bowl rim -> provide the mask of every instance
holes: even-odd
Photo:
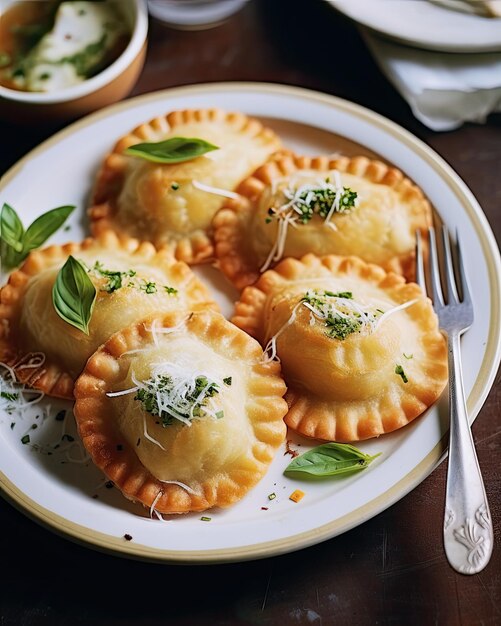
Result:
[[[148,29],[148,12],[145,0],[129,0],[135,10],[134,24],[131,36],[126,48],[119,57],[101,72],[77,85],[49,93],[20,91],[8,88],[0,85],[0,99],[16,102],[43,105],[55,104],[79,99],[99,90],[119,76],[131,65],[146,41]],[[12,4],[18,0],[14,0],[8,4]]]

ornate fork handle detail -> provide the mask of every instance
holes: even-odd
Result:
[[[459,333],[453,332],[448,335],[448,345],[450,380],[449,387],[450,419],[450,436],[444,529],[444,542],[446,554],[451,565],[458,571],[465,574],[474,574],[482,570],[489,561],[493,547],[493,529],[487,500],[467,415],[461,368]]]

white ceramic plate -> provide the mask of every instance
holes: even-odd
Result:
[[[335,8],[358,23],[399,42],[416,47],[447,52],[463,53],[480,52],[491,52],[501,50],[501,18],[491,18],[474,15],[450,9],[427,0],[327,0]]]
[[[67,463],[62,447],[50,455],[42,454],[19,441],[36,420],[34,416],[10,428],[12,419],[7,415],[0,416],[0,480],[3,491],[21,510],[57,531],[98,548],[145,559],[190,562],[243,560],[279,554],[320,542],[363,522],[401,498],[431,472],[444,453],[445,413],[436,406],[405,429],[359,446],[368,453],[383,452],[370,468],[357,476],[319,483],[304,484],[284,478],[283,470],[291,458],[279,452],[267,475],[251,493],[231,509],[210,512],[211,522],[202,522],[199,515],[180,516],[165,523],[149,520],[146,510],[125,500],[116,490],[104,487],[102,476],[92,465]],[[120,136],[139,123],[173,109],[216,106],[241,111],[263,118],[280,133],[288,146],[307,153],[359,150],[331,133],[337,133],[363,145],[400,167],[423,188],[452,231],[458,230],[463,241],[477,309],[475,323],[463,340],[465,379],[471,417],[475,417],[490,390],[500,357],[500,285],[501,265],[495,241],[482,212],[471,193],[448,165],[422,142],[384,118],[348,102],[314,92],[282,86],[258,84],[217,84],[170,90],[129,100],[79,121],[40,146],[7,173],[0,186],[0,202],[7,202],[19,210],[26,224],[43,211],[61,204],[75,203],[80,209],[72,216],[71,231],[59,233],[54,241],[78,240],[88,232],[84,211],[93,179],[102,158]],[[52,401],[51,416],[29,435],[41,444],[60,440],[63,427],[74,435],[71,414],[64,423],[54,420],[54,414],[63,404]],[[199,270],[210,282],[225,312],[229,314],[236,294],[211,267]],[[287,498],[299,486],[307,493],[298,505]],[[74,445],[69,452],[78,458],[78,450]],[[131,541],[124,540],[124,533],[133,536]],[[268,500],[269,493],[276,493],[276,499]]]

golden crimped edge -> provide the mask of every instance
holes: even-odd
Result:
[[[257,120],[239,112],[227,112],[217,108],[210,109],[192,109],[176,111],[154,118],[150,122],[142,124],[120,139],[105,159],[97,177],[92,200],[93,204],[88,210],[92,233],[96,235],[105,230],[110,229],[122,234],[127,234],[114,219],[117,211],[116,201],[123,185],[128,158],[122,154],[127,148],[137,143],[158,140],[158,133],[168,133],[177,126],[188,123],[209,121],[222,122],[252,137],[258,137],[261,141],[275,144],[274,151],[280,148],[280,140],[272,130],[265,127]],[[176,258],[189,264],[208,262],[215,255],[210,233],[196,231],[190,235],[170,244]],[[153,243],[158,243],[153,239]]]
[[[399,406],[381,398],[376,411],[366,410],[362,419],[357,418],[353,403],[346,402],[346,407],[335,410],[329,401],[319,398],[313,394],[289,387],[285,397],[290,408],[284,420],[288,426],[305,436],[329,441],[356,441],[379,436],[404,426],[420,415],[439,398],[447,382],[447,354],[446,341],[438,329],[438,321],[430,300],[424,297],[420,287],[414,283],[407,283],[403,277],[392,272],[388,273],[376,265],[365,263],[357,257],[345,257],[330,255],[319,257],[309,253],[300,260],[288,258],[279,263],[274,270],[267,270],[254,285],[245,288],[235,306],[235,313],[232,319],[233,323],[264,343],[264,312],[268,297],[300,277],[319,278],[323,276],[349,274],[358,276],[385,290],[397,302],[401,303],[418,298],[418,302],[406,311],[421,325],[422,333],[421,344],[434,364],[434,375],[425,386],[417,386],[412,380],[402,386]]]
[[[153,506],[158,513],[185,513],[191,511],[201,511],[214,506],[225,507],[237,501],[263,477],[277,449],[285,438],[286,429],[282,418],[287,411],[287,404],[283,398],[286,388],[280,374],[279,363],[262,363],[262,351],[258,343],[230,323],[220,314],[210,311],[189,314],[171,313],[158,317],[151,317],[117,333],[90,358],[85,369],[75,385],[75,415],[79,432],[85,447],[98,467],[110,478],[126,497],[149,508]],[[112,417],[112,400],[106,396],[107,392],[115,391],[115,385],[123,379],[123,370],[128,364],[120,366],[120,358],[125,352],[143,347],[145,343],[153,342],[151,328],[171,328],[184,321],[187,330],[205,342],[220,344],[227,358],[240,359],[244,355],[250,367],[247,382],[248,398],[243,407],[253,428],[255,440],[252,450],[252,458],[248,457],[242,465],[225,474],[220,472],[198,485],[196,493],[190,493],[180,486],[161,482],[141,463],[133,447],[127,443]]]
[[[274,180],[289,176],[300,170],[310,169],[324,172],[334,169],[364,178],[373,183],[387,185],[399,193],[403,200],[408,202],[417,228],[422,231],[424,242],[427,228],[432,225],[432,214],[430,205],[420,189],[407,178],[401,171],[382,162],[361,156],[351,158],[343,156],[334,158],[327,156],[307,157],[287,153],[274,155],[236,188],[240,198],[227,200],[223,206],[216,214],[212,222],[216,260],[218,267],[237,288],[241,289],[255,282],[260,276],[259,265],[252,247],[248,228],[260,197],[266,187],[272,184]],[[404,275],[411,281],[415,277],[415,253],[407,254],[393,257],[384,265],[384,269]]]
[[[52,265],[82,251],[100,247],[109,250],[117,250],[131,254],[131,260],[138,259],[155,263],[155,257],[159,262],[166,261],[170,263],[170,269],[179,275],[180,279],[193,273],[186,264],[176,261],[167,249],[157,250],[150,242],[143,242],[127,236],[120,236],[109,230],[100,233],[94,238],[87,238],[79,243],[68,243],[61,245],[53,245],[43,249],[31,252],[21,267],[10,274],[7,284],[0,289],[0,361],[13,369],[18,381],[42,392],[47,395],[67,399],[73,399],[74,378],[60,365],[45,358],[40,365],[39,352],[24,352],[17,345],[16,336],[25,290],[30,279]],[[197,278],[197,288],[206,290]],[[209,305],[211,298],[207,295]]]

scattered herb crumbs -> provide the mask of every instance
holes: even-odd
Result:
[[[295,490],[289,497],[290,500],[296,503],[297,503],[302,500],[305,495],[304,491],[299,490]]]
[[[227,385],[227,386],[231,386],[232,382],[232,378],[231,376],[223,379],[223,383]]]
[[[64,420],[66,416],[66,410],[60,410],[55,416],[55,420],[58,421],[64,421]]]
[[[39,77],[39,80],[45,81],[51,78],[51,74],[47,72],[43,72]]]
[[[15,426],[15,422],[11,422],[10,426],[11,430],[13,430]]]
[[[28,435],[24,435],[21,439],[21,443],[25,445],[29,443],[30,443],[30,436]]]
[[[72,436],[68,434],[64,434],[62,437],[62,441],[74,442],[75,440],[76,439]]]
[[[206,517],[204,516],[200,518],[200,520],[206,522],[210,522],[212,518],[210,517]]]
[[[18,399],[20,394],[8,392],[3,391],[1,392],[0,393],[0,397],[12,402]]]
[[[157,287],[155,283],[150,281],[144,281],[144,283],[139,288],[147,294],[152,294],[157,292]]]
[[[404,383],[408,383],[408,378],[405,373],[401,365],[397,364],[395,367],[395,371],[394,369],[395,374],[399,375]]]
[[[413,354],[408,355],[404,353],[403,354],[404,358],[408,359],[409,360],[413,358]]]
[[[171,189],[175,191],[179,189],[180,185],[176,182],[173,182],[171,185]]]
[[[114,485],[113,481],[110,480],[105,483],[105,487],[108,489],[112,489],[114,486]]]
[[[124,538],[126,541],[130,541],[134,538],[131,535],[126,533],[125,535],[124,533]]]
[[[276,498],[276,494],[274,493],[272,493],[268,495],[268,498],[270,501],[275,499]]]
[[[64,232],[67,232],[71,230],[71,226],[70,225],[66,225],[63,229]]]
[[[221,410],[215,413],[216,418],[219,419],[223,418],[224,416],[224,412],[225,411]]]
[[[38,425],[37,424],[33,424],[31,427],[32,430],[34,430],[38,428]]]
[[[178,293],[178,290],[172,287],[168,286],[164,286],[164,289],[169,295],[173,295]]]

